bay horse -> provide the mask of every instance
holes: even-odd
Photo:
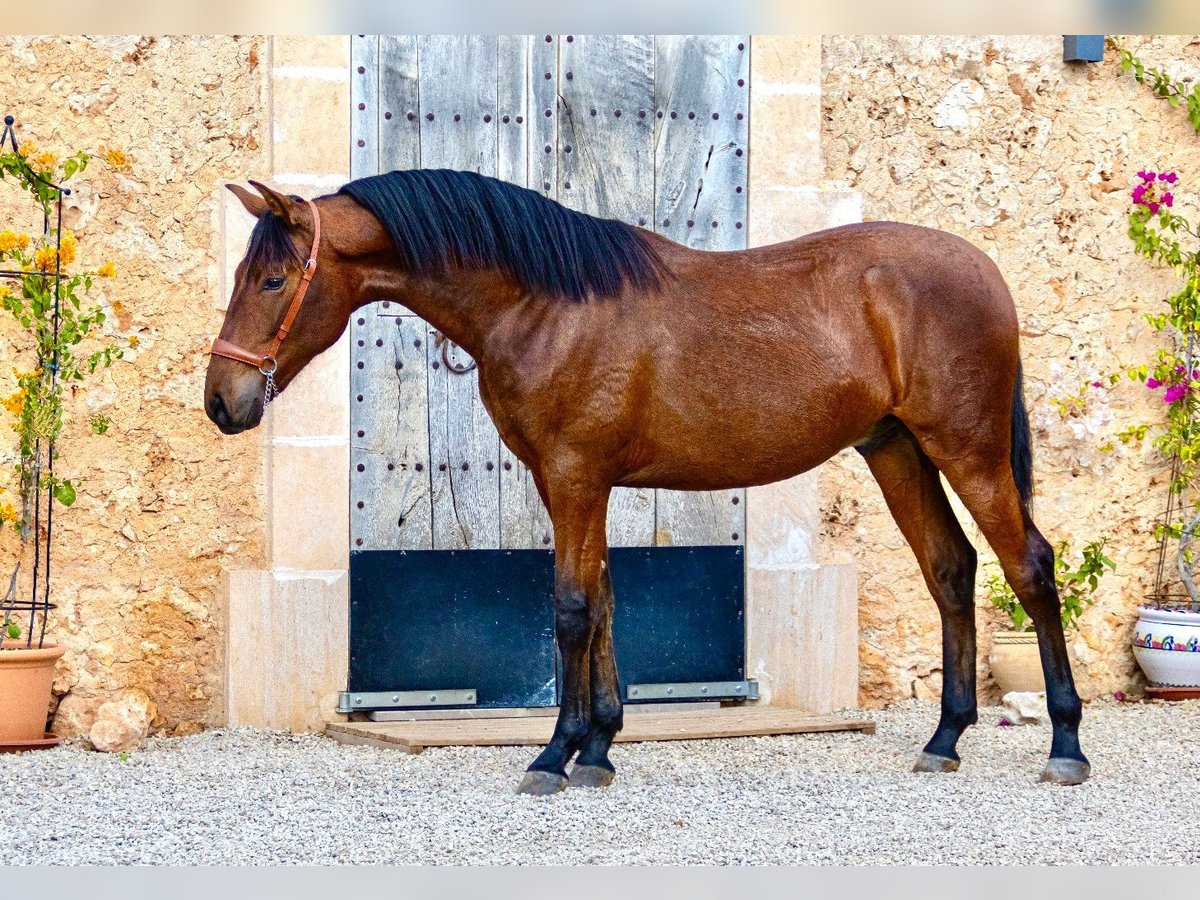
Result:
[[[207,372],[204,409],[226,435],[257,426],[273,391],[283,390],[307,363],[338,340],[355,309],[382,298],[401,302],[470,354],[478,366],[479,393],[504,442],[529,469],[554,525],[555,632],[564,670],[560,712],[550,741],[529,767],[518,790],[536,795],[613,781],[609,748],[623,721],[611,631],[614,604],[606,541],[608,495],[617,486],[707,491],[762,485],[802,473],[850,446],[861,452],[918,564],[941,615],[944,663],[940,721],[914,766],[919,773],[958,769],[957,739],[977,719],[974,590],[976,555],[940,485],[943,474],[996,552],[1006,578],[1036,626],[1054,736],[1042,781],[1081,784],[1091,770],[1077,739],[1081,713],[1061,625],[1052,549],[1031,520],[1032,464],[1013,299],[997,267],[987,255],[958,236],[888,221],[850,225],[755,249],[721,253],[689,249],[647,230],[575,212],[530,190],[473,173],[414,169],[354,180],[335,193],[308,202],[250,181],[258,193],[227,185],[257,220]]]

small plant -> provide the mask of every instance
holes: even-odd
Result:
[[[1056,548],[1055,561],[1055,578],[1061,602],[1061,619],[1064,630],[1078,627],[1080,617],[1095,601],[1095,592],[1103,575],[1116,569],[1115,563],[1103,553],[1107,538],[1087,543],[1081,551],[1082,559],[1077,569],[1067,561],[1070,551],[1067,541],[1060,542]],[[1013,631],[1034,632],[1033,623],[995,562],[991,562],[985,585],[986,596],[990,603],[1009,617]]]
[[[3,403],[13,417],[19,445],[15,467],[19,504],[0,502],[0,520],[27,536],[32,498],[38,486],[67,507],[75,501],[77,485],[70,480],[50,476],[41,449],[52,445],[63,428],[62,396],[64,385],[78,382],[123,355],[121,348],[107,341],[83,356],[79,346],[106,321],[101,305],[84,306],[81,299],[92,288],[94,278],[114,276],[116,267],[107,262],[95,269],[74,270],[79,242],[69,229],[48,228],[40,237],[9,229],[0,231],[0,267],[14,273],[15,289],[0,281],[0,305],[27,333],[37,364],[27,371],[13,370],[16,390]],[[48,223],[58,194],[56,187],[84,170],[93,156],[83,150],[63,159],[49,151],[39,151],[26,142],[19,151],[0,152],[0,180],[10,180],[34,198]],[[105,157],[118,168],[129,165],[124,156],[105,150]]]
[[[1200,86],[1188,84],[1171,76],[1164,70],[1148,66],[1129,50],[1123,47],[1114,38],[1109,38],[1107,42],[1109,47],[1118,52],[1121,67],[1124,72],[1132,72],[1138,83],[1148,86],[1156,96],[1177,108],[1185,107],[1189,121],[1197,132],[1200,132]]]

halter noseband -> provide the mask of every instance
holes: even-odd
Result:
[[[313,218],[314,234],[309,256],[304,266],[302,279],[268,352],[261,355],[242,348],[222,338],[215,339],[209,355],[219,356],[241,362],[256,367],[266,377],[265,404],[269,404],[276,394],[274,376],[278,367],[277,354],[298,314],[316,271],[321,232],[320,214],[316,205],[310,200],[306,200]]]

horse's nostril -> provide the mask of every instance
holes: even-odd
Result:
[[[227,427],[231,424],[229,413],[220,394],[214,393],[209,402],[208,407],[209,418],[217,425]]]

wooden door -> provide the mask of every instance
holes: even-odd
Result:
[[[353,39],[352,177],[404,168],[450,168],[474,171],[529,187],[578,210],[653,229],[691,247],[724,250],[746,246],[749,50],[746,36],[360,36]],[[463,350],[436,346],[431,328],[394,299],[365,306],[352,321],[351,553],[359,554],[428,551],[546,551],[552,543],[551,524],[528,471],[502,443],[479,398],[477,378]],[[744,491],[693,493],[618,488],[610,502],[609,535],[613,548],[724,548],[736,558],[737,604],[741,597],[740,564],[744,532]],[[494,618],[530,622],[531,609],[546,607],[549,584],[519,608],[489,607]],[[512,634],[491,640],[514,647],[510,665],[532,651],[542,667],[547,654]],[[489,594],[491,604],[507,594],[502,588]],[[630,623],[630,635],[654,630]],[[726,607],[732,594],[720,586]]]

